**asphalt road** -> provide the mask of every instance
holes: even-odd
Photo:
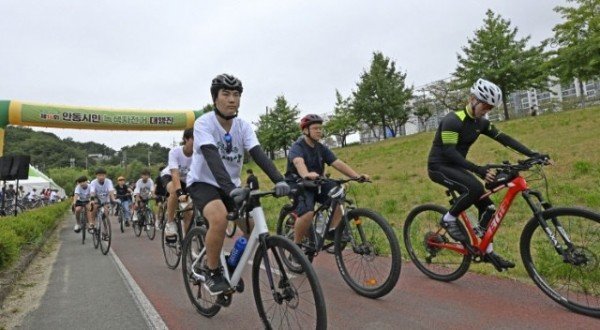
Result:
[[[256,329],[261,327],[250,287],[243,293],[234,295],[232,306],[222,309],[215,317],[208,319],[198,314],[188,300],[183,284],[181,268],[170,270],[165,265],[160,244],[160,231],[152,242],[143,234],[138,239],[129,227],[125,233],[113,230],[113,255],[104,256],[89,243],[81,247],[80,236],[67,229],[60,234],[63,243],[51,277],[51,282],[39,308],[28,316],[24,328],[39,329],[61,328],[94,329],[107,328],[134,329],[165,325],[171,329],[210,329],[217,328]],[[330,329],[376,329],[463,328],[596,329],[600,327],[600,320],[573,313],[550,300],[534,285],[470,273],[454,283],[442,283],[428,279],[409,263],[403,263],[399,284],[389,295],[375,301],[357,295],[342,281],[332,255],[322,254],[315,260],[315,268],[325,295]],[[250,283],[249,273],[245,275],[245,282]],[[118,270],[121,263],[127,271]],[[152,306],[144,305],[146,298]]]

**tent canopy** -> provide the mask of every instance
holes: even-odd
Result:
[[[28,173],[29,177],[27,180],[19,180],[19,185],[24,186],[24,190],[28,192],[35,188],[39,194],[41,190],[49,188],[53,189],[57,189],[60,196],[65,196],[65,192],[63,188],[58,185],[50,178],[42,172],[36,168],[34,166],[30,165]],[[6,184],[13,184],[16,186],[16,181],[10,181]]]

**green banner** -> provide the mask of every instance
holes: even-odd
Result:
[[[43,105],[23,104],[21,111],[21,121],[23,125],[36,124],[68,128],[80,128],[84,125],[89,129],[112,129],[125,130],[129,129],[168,130],[184,129],[187,125],[187,114],[183,111],[142,111],[122,110],[92,109]]]

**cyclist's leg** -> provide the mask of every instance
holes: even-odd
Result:
[[[298,198],[299,201],[296,210],[298,217],[295,223],[294,230],[294,242],[299,245],[301,244],[308,231],[310,227],[311,221],[314,214],[315,196],[316,192],[313,190],[306,189]]]
[[[168,191],[169,195],[167,199],[167,222],[171,224],[174,220],[175,212],[177,208],[178,201],[178,197],[175,190],[175,186],[171,180],[166,186],[166,190]]]
[[[131,201],[129,200],[123,200],[122,203],[123,212],[123,216],[126,222],[130,222],[129,221],[131,218]]]

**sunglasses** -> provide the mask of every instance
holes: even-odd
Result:
[[[226,147],[225,149],[226,153],[230,153],[231,152],[233,148],[232,143],[232,137],[229,132],[224,135],[225,144],[226,142]]]

